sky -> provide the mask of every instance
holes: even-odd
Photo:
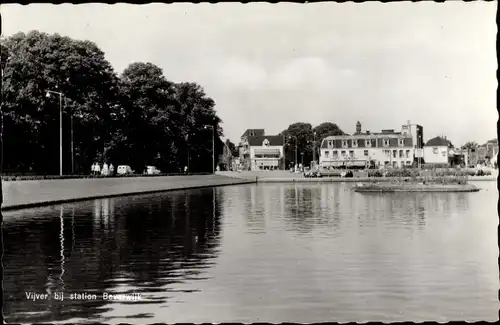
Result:
[[[166,78],[175,82],[197,82],[215,100],[217,113],[222,119],[225,136],[236,142],[247,128],[264,128],[267,135],[277,134],[295,122],[307,122],[315,126],[326,121],[336,123],[344,132],[353,133],[358,119],[364,130],[399,129],[408,121],[423,125],[425,140],[444,134],[457,146],[469,141],[485,142],[496,137],[498,114],[496,107],[496,17],[497,3],[451,1],[442,3],[426,2],[381,3],[377,2],[293,4],[289,3],[158,4],[141,5],[115,4],[54,5],[50,4],[1,5],[3,36],[34,30],[94,41],[106,54],[106,58],[120,74],[131,62],[151,62],[162,68]]]

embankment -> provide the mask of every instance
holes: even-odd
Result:
[[[255,183],[251,180],[219,175],[193,175],[190,176],[133,177],[117,178],[77,179],[40,180],[2,182],[4,200],[2,210],[18,209],[76,201],[117,196],[151,193],[173,190],[187,189]]]

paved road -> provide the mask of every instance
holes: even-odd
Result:
[[[84,199],[91,199],[105,197],[163,191],[180,189],[243,184],[250,181],[220,175],[194,175],[190,176],[172,176],[152,177],[77,179],[16,181],[2,182],[4,201],[2,206],[3,210],[65,202]]]

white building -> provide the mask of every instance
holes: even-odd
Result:
[[[449,141],[444,137],[436,137],[431,139],[425,144],[424,149],[424,159],[426,164],[448,165],[449,161]]]
[[[356,127],[356,131],[353,135],[333,136],[329,136],[322,140],[320,151],[320,166],[324,168],[337,167],[368,167],[391,166],[396,168],[400,168],[406,166],[412,166],[415,159],[415,146],[413,142],[413,137],[410,130],[407,125],[403,126],[402,132],[395,132],[393,129],[389,130],[384,130],[380,133],[361,132],[361,123],[357,122]]]
[[[240,159],[241,165],[244,170],[274,170],[282,168],[284,156],[284,140],[283,136],[264,135],[264,129],[249,129],[242,135],[240,145]]]

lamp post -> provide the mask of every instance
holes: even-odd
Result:
[[[212,130],[212,173],[215,174],[215,127],[211,125],[207,125],[206,124],[205,129],[211,128]]]
[[[63,138],[62,131],[62,121],[63,101],[63,96],[64,96],[61,92],[51,91],[53,90],[48,90],[45,97],[50,98],[52,93],[59,96],[59,102],[60,106],[59,119],[60,119],[59,128],[60,141],[59,145],[60,147],[59,160],[59,164],[60,176],[64,175],[63,174],[63,153],[62,136]]]
[[[298,162],[297,153],[298,155],[297,148],[297,137],[295,136],[289,136],[289,140],[290,139],[294,138],[295,140],[295,154],[294,152],[295,160],[295,165],[296,167]]]
[[[314,132],[313,135],[313,156],[314,168],[316,165],[316,132]]]
[[[301,152],[301,165],[303,169],[304,166],[304,152]]]

